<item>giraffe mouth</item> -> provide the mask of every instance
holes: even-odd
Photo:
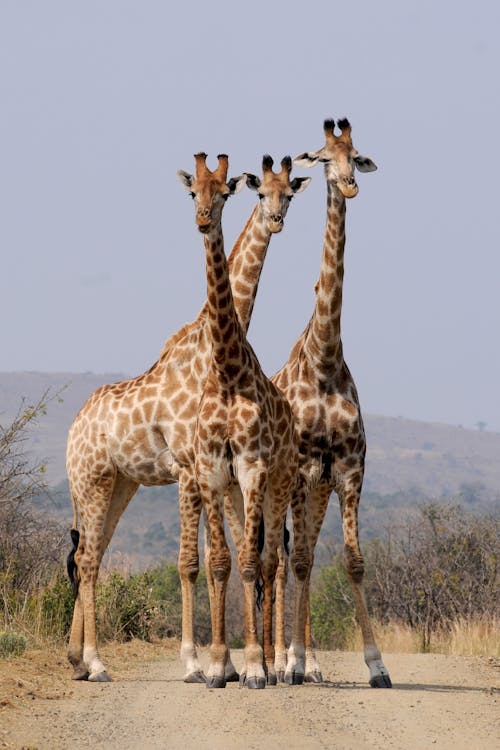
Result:
[[[208,233],[210,229],[210,225],[199,225],[198,228],[201,234],[206,234]]]
[[[278,233],[282,231],[284,224],[283,219],[278,220],[276,219],[270,219],[268,223],[269,231],[272,233]]]

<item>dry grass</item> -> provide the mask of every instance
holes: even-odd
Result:
[[[500,657],[500,622],[495,618],[474,621],[458,620],[448,629],[442,629],[432,633],[429,652],[447,655],[462,656],[489,656]],[[382,624],[374,622],[373,624],[376,641],[382,652],[405,653],[418,653],[422,651],[422,640],[419,632],[404,624],[398,623]],[[347,650],[363,650],[361,633],[358,627],[347,645]]]

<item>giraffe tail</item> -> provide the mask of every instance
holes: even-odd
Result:
[[[256,597],[256,605],[259,611],[261,610],[263,599],[264,585],[263,580],[261,575],[259,575],[255,583]],[[260,555],[264,547],[265,534],[264,521],[261,517],[258,536],[258,550]],[[289,556],[289,547],[290,533],[286,525],[286,520],[284,521],[283,536],[284,548],[287,556]]]
[[[73,546],[67,557],[67,571],[70,582],[72,586],[75,598],[75,600],[78,594],[79,582],[78,568],[75,559],[75,554],[78,548],[80,533],[76,528],[72,528],[70,533]]]

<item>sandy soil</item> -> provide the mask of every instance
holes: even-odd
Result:
[[[30,750],[77,750],[81,748],[190,750],[194,748],[244,750],[268,748],[279,745],[287,750],[327,748],[338,750],[362,750],[380,748],[403,750],[488,750],[500,747],[500,665],[498,660],[476,657],[452,657],[439,655],[389,654],[383,655],[394,684],[393,690],[372,690],[367,683],[368,672],[359,653],[329,652],[320,653],[325,684],[294,687],[277,686],[254,692],[231,683],[223,690],[209,690],[202,685],[184,685],[177,644],[167,643],[155,646],[137,643],[102,650],[114,681],[105,685],[70,681],[70,670],[62,652],[32,652],[21,659],[0,663],[0,747]],[[241,652],[233,653],[237,668],[241,662]]]

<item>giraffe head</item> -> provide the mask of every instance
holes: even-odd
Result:
[[[295,194],[304,190],[310,182],[310,178],[295,178],[290,181],[290,175],[292,168],[292,161],[290,156],[285,156],[281,162],[281,171],[276,173],[272,169],[274,161],[267,153],[263,158],[262,165],[263,175],[262,179],[253,174],[246,173],[247,185],[250,189],[257,191],[259,199],[259,209],[269,232],[274,233],[280,232],[283,227],[284,218],[291,200]]]
[[[228,163],[228,156],[224,154],[218,155],[218,166],[212,173],[206,165],[207,154],[202,152],[195,155],[195,176],[181,170],[176,173],[181,183],[195,201],[196,213],[196,223],[200,232],[206,234],[220,221],[223,207],[225,202],[229,196],[240,191],[246,180],[245,174],[227,181]]]
[[[355,168],[362,172],[376,171],[377,167],[371,159],[360,155],[354,147],[351,138],[351,125],[345,118],[338,121],[337,125],[340,131],[340,135],[335,134],[335,122],[332,118],[324,121],[325,145],[316,152],[306,152],[294,158],[294,164],[304,167],[310,167],[320,162],[324,163],[327,180],[333,182],[345,198],[351,198],[357,195],[358,187],[354,175]]]

